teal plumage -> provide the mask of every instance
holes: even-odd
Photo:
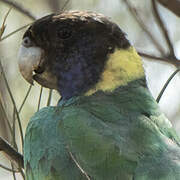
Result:
[[[170,122],[166,118],[160,111],[158,105],[152,97],[145,84],[145,80],[141,79],[130,83],[126,86],[118,88],[112,93],[97,92],[91,96],[87,97],[82,96],[73,98],[66,101],[60,101],[59,105],[55,107],[48,107],[44,108],[35,114],[31,119],[26,132],[25,143],[25,163],[27,180],[55,179],[62,180],[87,179],[75,162],[76,160],[81,168],[89,175],[90,179],[101,180],[176,180],[180,179],[180,154],[179,139],[172,127]]]
[[[43,86],[57,90],[61,94],[61,99],[57,106],[47,107],[43,108],[32,117],[28,125],[25,136],[24,157],[26,180],[83,180],[87,179],[96,180],[180,180],[180,140],[170,122],[159,109],[158,105],[150,93],[147,87],[144,70],[141,59],[134,48],[130,44],[125,35],[117,25],[101,14],[91,12],[71,11],[47,16],[36,21],[31,25],[24,35],[20,55],[19,65],[21,73],[26,80],[31,84],[34,80]]]

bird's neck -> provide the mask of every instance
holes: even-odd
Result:
[[[113,53],[102,52],[99,49],[95,54],[89,53],[90,51],[81,52],[81,56],[73,56],[73,58],[68,58],[69,64],[73,64],[75,60],[80,63],[78,63],[71,65],[71,68],[66,71],[57,72],[57,77],[60,72],[60,80],[58,85],[61,96],[66,100],[72,97],[82,95],[89,96],[99,91],[106,92],[112,92],[119,87],[128,85],[129,83],[134,81],[138,79],[141,79],[145,77],[142,62],[140,57],[132,46],[124,49],[116,48]]]
[[[112,92],[119,87],[128,85],[129,83],[134,81],[138,79],[143,79],[145,76],[141,58],[140,57],[132,46],[131,46],[127,49],[116,49],[114,53],[110,54],[108,60],[105,65],[104,70],[97,84],[85,93],[86,97],[87,96],[91,95],[100,90],[101,91],[108,92]]]
[[[118,110],[121,110],[123,114],[124,113],[131,114],[140,112],[146,116],[156,115],[158,116],[161,114],[157,103],[151,94],[147,86],[145,77],[140,79],[129,82],[126,86],[121,86],[113,91],[114,92],[108,92],[98,91],[92,95],[80,97],[82,101],[78,101],[83,107],[87,106],[88,110],[93,109],[93,113],[96,109],[98,106],[100,110],[102,107],[104,110],[100,113],[102,114],[108,112],[108,108],[113,107],[118,107]]]

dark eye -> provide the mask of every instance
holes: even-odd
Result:
[[[59,29],[58,33],[58,37],[62,39],[67,39],[71,37],[72,33],[72,31],[70,29],[62,27],[62,28]]]
[[[29,37],[25,37],[22,42],[22,45],[26,47],[29,47],[33,45],[33,44]]]

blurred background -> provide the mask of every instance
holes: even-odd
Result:
[[[0,136],[5,138],[9,142],[22,154],[22,145],[20,129],[17,121],[20,120],[23,134],[24,135],[27,124],[30,118],[38,109],[48,105],[55,105],[60,97],[56,92],[52,92],[47,89],[43,88],[36,84],[31,88],[27,82],[23,79],[18,70],[17,57],[19,48],[25,28],[9,37],[4,39],[3,38],[10,33],[23,26],[28,24],[41,17],[54,12],[59,12],[62,10],[88,10],[102,13],[109,17],[121,27],[121,29],[127,33],[128,38],[142,56],[147,77],[148,85],[153,96],[157,98],[164,85],[172,73],[178,68],[180,56],[180,20],[178,16],[161,5],[152,0],[147,1],[145,0],[75,0],[28,0],[24,1],[18,0],[13,1],[5,0],[0,0],[0,26],[2,31],[4,18],[11,7],[12,8],[5,22],[6,26],[0,42],[0,59],[3,69],[0,67]],[[177,74],[171,81],[160,100],[159,104],[161,109],[171,121],[174,127],[180,135],[180,74]],[[7,180],[17,179],[21,180],[23,172],[14,174],[4,169],[6,167],[17,170],[4,155],[0,151],[0,179]],[[23,102],[28,92],[30,92],[25,102]]]

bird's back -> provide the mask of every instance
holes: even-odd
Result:
[[[122,87],[118,89],[113,93],[108,93],[98,92],[91,96],[87,97],[80,97],[69,100],[56,107],[47,107],[36,113],[31,120],[26,133],[25,144],[25,161],[27,176],[29,180],[34,180],[33,177],[39,177],[39,179],[60,179],[64,180],[87,179],[86,174],[90,179],[101,180],[166,180],[175,180],[180,178],[180,153],[179,140],[170,123],[164,115],[160,111],[157,104],[147,89],[143,84],[143,80],[139,80],[130,84],[126,87]]]

